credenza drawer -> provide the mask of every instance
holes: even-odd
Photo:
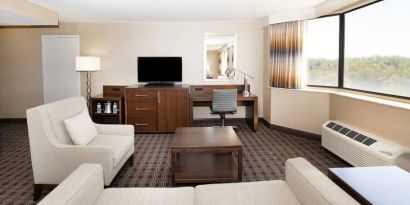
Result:
[[[132,125],[134,125],[135,132],[154,132],[158,130],[157,127],[157,122],[156,118],[152,118],[146,119],[134,117],[128,117],[127,120],[127,124]]]
[[[127,102],[134,101],[157,101],[157,97],[158,97],[157,91],[149,90],[127,90],[126,94]]]
[[[146,102],[142,101],[143,102],[131,102],[127,103],[127,116],[135,117],[140,118],[157,118],[157,102],[149,102],[151,101]]]

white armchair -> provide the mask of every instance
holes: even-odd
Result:
[[[56,185],[61,182],[80,165],[84,163],[97,163],[103,166],[104,184],[108,186],[127,160],[133,166],[134,142],[134,127],[131,125],[107,125],[95,124],[99,135],[87,145],[74,145],[64,125],[64,120],[74,116],[87,109],[85,99],[81,97],[74,97],[32,108],[27,110],[27,119],[33,172],[34,176],[34,192],[33,196],[35,200],[39,198],[44,187],[50,185]]]

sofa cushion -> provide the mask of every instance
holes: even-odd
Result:
[[[115,168],[124,156],[134,145],[134,140],[133,136],[121,135],[98,135],[94,140],[89,143],[89,145],[103,145],[112,148],[113,152],[114,159],[113,164]]]
[[[220,184],[200,185],[195,188],[195,205],[248,205],[252,204],[263,205],[270,205],[279,204],[283,205],[294,204],[300,204],[298,200],[284,181],[278,180],[273,181],[248,182],[244,183]]]
[[[73,117],[64,120],[65,126],[74,144],[79,145],[86,145],[94,139],[98,134],[97,130],[89,115],[87,111],[84,111]]]
[[[184,187],[182,188],[109,188],[104,190],[95,204],[100,205],[127,205],[131,204],[146,205],[194,205],[194,188],[190,187]]]

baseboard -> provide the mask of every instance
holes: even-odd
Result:
[[[0,120],[0,124],[25,124],[27,123],[27,119],[25,118],[3,118],[1,119]]]
[[[263,117],[259,117],[259,123],[264,124],[266,127],[271,128],[271,124],[264,118]]]
[[[268,127],[275,130],[289,134],[311,140],[319,141],[320,143],[321,139],[321,135],[304,131],[296,129],[285,127],[282,126],[269,123],[266,119],[263,118],[259,121]]]

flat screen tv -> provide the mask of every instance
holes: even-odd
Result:
[[[182,82],[182,57],[138,57],[138,82],[144,82],[152,84],[153,83],[162,84],[160,83],[167,84],[171,84],[177,82]]]

